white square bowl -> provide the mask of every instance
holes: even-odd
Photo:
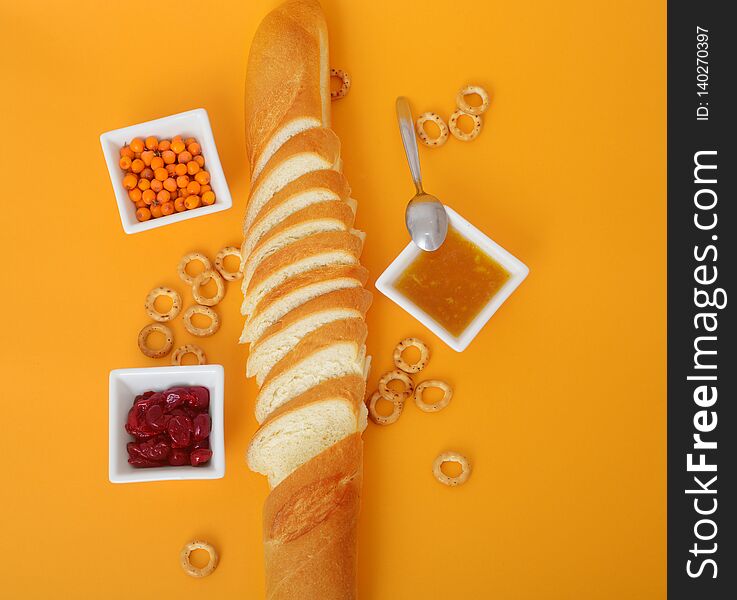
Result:
[[[396,281],[422,251],[411,241],[381,275],[376,282],[376,288],[418,320],[457,352],[463,352],[496,311],[528,275],[529,270],[527,266],[446,205],[450,225],[463,237],[474,243],[486,254],[507,270],[511,276],[507,281],[459,336],[453,335],[433,318],[394,287]]]
[[[103,133],[100,140],[116,199],[124,231],[129,234],[136,233],[193,218],[207,215],[232,208],[232,198],[222,168],[206,109],[199,108],[135,125]],[[140,222],[135,217],[135,207],[122,183],[123,173],[119,166],[120,149],[137,136],[143,138],[151,135],[161,138],[170,138],[176,135],[184,137],[195,137],[200,144],[205,162],[205,168],[210,174],[211,179],[210,184],[216,196],[215,202],[211,205]]]
[[[219,479],[223,477],[225,471],[223,407],[224,403],[224,371],[222,365],[204,365],[119,369],[111,371],[109,379],[109,478],[112,483],[124,483],[171,480]],[[209,462],[202,466],[173,466],[146,468],[135,468],[128,463],[127,443],[133,439],[125,430],[127,416],[136,396],[150,390],[162,391],[173,386],[204,386],[210,391],[210,411],[211,423],[210,444],[213,454]]]

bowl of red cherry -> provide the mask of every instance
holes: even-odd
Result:
[[[109,386],[109,480],[114,483],[174,480],[215,479],[224,477],[225,469],[223,411],[224,374],[222,365],[197,365],[113,370],[110,374]]]

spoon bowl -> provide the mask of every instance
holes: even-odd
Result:
[[[408,203],[405,213],[405,222],[413,242],[421,249],[425,251],[433,251],[438,249],[446,238],[448,226],[448,217],[443,205],[436,197],[424,192],[422,185],[419,159],[416,139],[414,131],[414,122],[408,100],[404,97],[397,97],[396,108],[401,137],[416,190],[416,194]]]

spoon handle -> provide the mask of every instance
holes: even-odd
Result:
[[[417,144],[414,129],[414,123],[409,103],[406,97],[398,97],[396,101],[396,109],[400,132],[411,174],[418,194],[423,192],[422,186],[420,166]]]

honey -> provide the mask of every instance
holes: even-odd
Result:
[[[454,336],[459,336],[509,279],[510,275],[507,270],[481,250],[477,245],[465,238],[451,227],[442,246],[434,252],[421,252],[395,282],[394,287],[406,297],[423,310]]]

